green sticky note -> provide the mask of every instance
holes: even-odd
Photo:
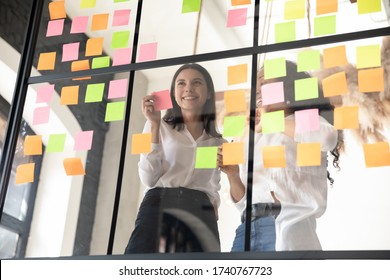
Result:
[[[284,20],[288,20],[299,19],[304,18],[306,13],[306,7],[305,9],[306,0],[289,0],[291,1],[286,1],[284,7]]]
[[[358,14],[364,14],[377,12],[381,12],[382,9],[381,4],[381,0],[357,0],[358,8]]]
[[[97,102],[101,102],[103,98],[104,89],[105,87],[105,83],[99,83],[97,84],[88,84],[87,86],[85,99],[85,103]]]
[[[198,169],[212,169],[217,167],[217,157],[218,147],[199,147],[196,149],[196,153],[195,168]]]
[[[246,116],[226,116],[225,118],[224,116],[224,121],[223,136],[226,137],[240,137],[244,135]]]
[[[380,67],[381,65],[381,48],[379,44],[378,45],[360,46],[356,48],[356,66],[358,69],[365,68],[376,67]]]
[[[50,153],[51,152],[63,152],[64,150],[65,142],[66,138],[66,134],[51,134],[49,137],[48,143],[47,145],[46,152]]]
[[[199,12],[200,10],[201,4],[201,0],[183,0],[182,5],[182,13],[184,13]]]
[[[284,113],[283,109],[279,111],[263,113],[262,116],[262,131],[264,134],[271,133],[284,132],[285,128]]]
[[[91,68],[94,69],[108,67],[110,66],[110,57],[108,56],[105,56],[101,57],[93,58],[92,63],[92,64]]]
[[[123,120],[124,116],[125,107],[125,103],[124,101],[122,102],[112,102],[107,104],[105,118],[105,122],[118,121]]]
[[[316,70],[320,69],[321,65],[320,59],[321,55],[319,50],[307,50],[309,51],[305,51],[298,53],[297,64],[297,71],[300,72],[305,71]]]
[[[130,35],[130,31],[116,31],[118,32],[114,32],[112,36],[111,47],[112,49],[123,48],[127,48],[128,46],[129,39]]]
[[[320,36],[327,35],[336,34],[336,15],[330,15],[332,16],[315,17],[314,20],[314,36]]]
[[[268,59],[264,61],[264,79],[269,79],[286,76],[286,63],[285,58],[277,58],[273,59]]]
[[[312,99],[317,98],[319,97],[318,84],[318,78],[308,78],[296,80],[294,81],[295,97],[295,101],[298,101]]]
[[[292,41],[296,40],[296,32],[295,21],[289,21],[291,22],[286,22],[275,24],[275,43],[280,43],[285,42]]]
[[[80,4],[80,8],[83,9],[88,8],[92,8],[96,7],[96,0],[81,0]]]

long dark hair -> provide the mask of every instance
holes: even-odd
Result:
[[[181,110],[175,99],[175,84],[177,77],[183,70],[188,69],[192,69],[197,71],[202,74],[206,82],[209,97],[206,102],[203,108],[203,111],[201,115],[201,119],[203,123],[203,126],[207,134],[214,137],[222,137],[220,133],[217,131],[216,122],[215,123],[216,117],[215,92],[214,85],[213,81],[209,73],[205,68],[198,64],[192,63],[182,65],[175,73],[173,77],[171,82],[170,91],[172,102],[173,107],[167,110],[165,116],[164,114],[163,120],[170,125],[175,129],[179,131],[184,129],[184,122]]]

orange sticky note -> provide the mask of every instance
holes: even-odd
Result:
[[[372,69],[362,70],[358,71],[358,88],[360,92],[366,92],[364,93],[373,92],[380,92],[384,91],[384,72],[383,68],[374,68],[376,69]]]
[[[48,7],[49,9],[50,19],[52,20],[66,18],[66,14],[65,5],[64,1],[60,1],[56,2],[50,2]]]
[[[63,105],[73,105],[78,104],[79,86],[65,86],[67,87],[63,87],[61,91],[61,99],[60,104]]]
[[[348,87],[347,83],[346,74],[345,72],[341,72],[334,74],[323,79],[322,81],[322,85],[324,97],[329,97],[341,95],[346,95],[348,92]]]
[[[152,138],[152,134],[150,133],[144,133],[142,134],[133,134],[132,139],[132,145],[131,154],[137,154],[150,153],[152,150],[152,144],[151,142]]]
[[[27,137],[26,135],[24,146],[24,154],[25,156],[32,155],[42,155],[42,136],[40,135],[28,135]]]
[[[242,142],[232,142],[230,143],[223,143],[222,147],[223,163],[225,165],[235,165],[244,163],[244,143]]]
[[[323,53],[323,57],[324,67],[327,68],[344,65],[348,63],[347,57],[346,54],[346,50],[345,46],[338,46],[336,47],[328,48],[324,49]]]
[[[16,172],[15,184],[20,184],[33,182],[34,181],[34,177],[35,163],[30,163],[26,164],[22,164],[17,167]]]
[[[86,173],[80,158],[76,157],[74,158],[65,158],[63,161],[63,163],[65,170],[67,176],[81,175],[85,175]]]
[[[319,15],[331,13],[336,13],[338,10],[338,0],[316,0],[316,14]]]
[[[93,15],[92,20],[91,29],[92,31],[103,30],[107,29],[108,24],[108,20],[109,14],[105,13],[107,14],[97,14]]]
[[[230,66],[228,68],[228,85],[240,84],[243,83],[247,82],[248,71],[248,67],[247,64],[242,64],[238,65]]]
[[[298,143],[297,146],[297,166],[317,166],[321,165],[321,144],[319,143]]]
[[[90,69],[89,61],[88,59],[86,60],[73,61],[71,65],[71,71],[73,72],[77,71],[88,70]],[[82,80],[91,79],[91,77],[84,77],[80,78],[75,78],[72,80]]]
[[[371,144],[363,144],[363,146],[365,161],[366,167],[375,167],[390,166],[390,152],[389,143],[385,142],[377,142],[379,143]]]
[[[88,39],[86,45],[86,49],[85,56],[95,56],[102,55],[103,51],[103,46],[104,38],[102,37],[97,37],[99,38],[94,38]]]
[[[41,53],[39,57],[37,68],[37,70],[54,70],[55,66],[56,56],[56,52],[50,52],[48,53]]]
[[[232,91],[228,91],[224,92],[224,97],[226,112],[230,113],[235,112],[244,112],[246,111],[246,107],[245,90],[230,90]]]
[[[251,0],[231,0],[231,4],[232,6],[247,5],[251,4]]]
[[[346,107],[342,107],[336,108],[334,110],[334,127],[339,130],[344,129],[355,129],[359,128],[359,122],[358,113],[359,109],[358,106],[344,106]]]
[[[286,166],[285,146],[264,146],[262,148],[263,164],[265,168],[285,168]]]

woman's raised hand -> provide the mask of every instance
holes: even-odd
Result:
[[[155,103],[155,96],[151,95],[146,95],[148,96],[143,97],[142,102],[142,111],[145,117],[153,124],[159,124],[161,120],[161,112],[157,110],[156,111],[154,107]]]

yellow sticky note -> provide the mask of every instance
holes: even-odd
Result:
[[[316,0],[316,14],[319,15],[331,13],[336,13],[338,10],[338,0]]]
[[[103,37],[99,37],[95,38],[92,38],[88,39],[86,45],[86,49],[85,56],[95,56],[102,55],[103,51],[103,47],[104,39]]]
[[[152,134],[150,133],[144,133],[142,134],[133,134],[132,137],[132,145],[131,154],[137,154],[150,153],[152,150],[152,144],[151,142],[152,138]]]
[[[346,54],[346,50],[345,46],[339,46],[335,47],[329,48],[324,49],[323,54],[323,58],[324,66],[325,68],[329,68],[344,65],[346,65],[348,62]]]
[[[263,164],[265,168],[285,168],[286,166],[285,146],[264,146],[262,148]]]
[[[56,56],[56,52],[50,52],[48,53],[41,53],[39,57],[37,68],[37,70],[54,70],[55,66]]]
[[[379,44],[375,44],[377,45],[361,46],[357,47],[356,50],[356,65],[357,69],[376,67],[380,67],[381,65],[381,48]]]
[[[334,110],[334,127],[339,130],[344,129],[355,129],[359,128],[359,122],[358,113],[359,109],[358,106],[344,106],[346,107],[342,107],[336,108]]]
[[[235,165],[244,163],[244,143],[240,142],[232,142],[230,143],[223,143],[222,147],[223,163],[225,165]]]
[[[288,0],[290,1],[286,1],[284,7],[284,20],[288,20],[299,19],[304,18],[306,13],[306,0]]]
[[[360,92],[380,92],[384,91],[384,72],[383,68],[374,68],[376,69],[372,69],[362,70],[358,71],[358,88]]]
[[[67,176],[84,175],[86,174],[81,159],[77,157],[73,158],[65,158],[63,161],[63,163],[65,170]]]
[[[65,86],[67,87],[63,87],[61,91],[61,99],[60,104],[63,105],[73,105],[78,104],[79,86]]]
[[[379,143],[371,144],[363,144],[363,146],[365,161],[366,167],[375,167],[390,166],[390,152],[389,143],[385,142],[377,142]]]
[[[227,113],[240,112],[245,112],[246,110],[246,105],[245,90],[230,90],[232,91],[228,91],[224,92],[224,98],[226,111]]]
[[[20,184],[33,182],[34,181],[34,177],[35,163],[30,163],[26,164],[22,164],[17,167],[16,172],[15,184]]]
[[[381,0],[357,0],[358,8],[358,14],[365,14],[369,13],[380,12],[382,9],[381,4]]]
[[[251,0],[231,0],[231,4],[232,6],[247,5],[251,4]]]
[[[324,97],[331,97],[341,95],[346,95],[348,92],[348,88],[346,76],[346,74],[344,71],[329,76],[323,79],[322,81],[322,85]]]
[[[92,31],[103,30],[107,29],[108,23],[109,14],[95,14],[94,16],[93,14],[91,28]]]
[[[66,14],[65,5],[64,1],[59,1],[55,2],[50,2],[48,8],[49,8],[50,20],[52,20],[66,18]]]
[[[297,166],[320,166],[321,164],[321,144],[319,143],[298,143],[297,146]]]
[[[231,85],[245,83],[247,82],[248,72],[248,68],[247,64],[239,64],[241,65],[228,66],[228,85]]]
[[[24,154],[25,156],[32,155],[42,155],[42,136],[40,135],[28,135],[27,137],[26,135],[24,146]]]

